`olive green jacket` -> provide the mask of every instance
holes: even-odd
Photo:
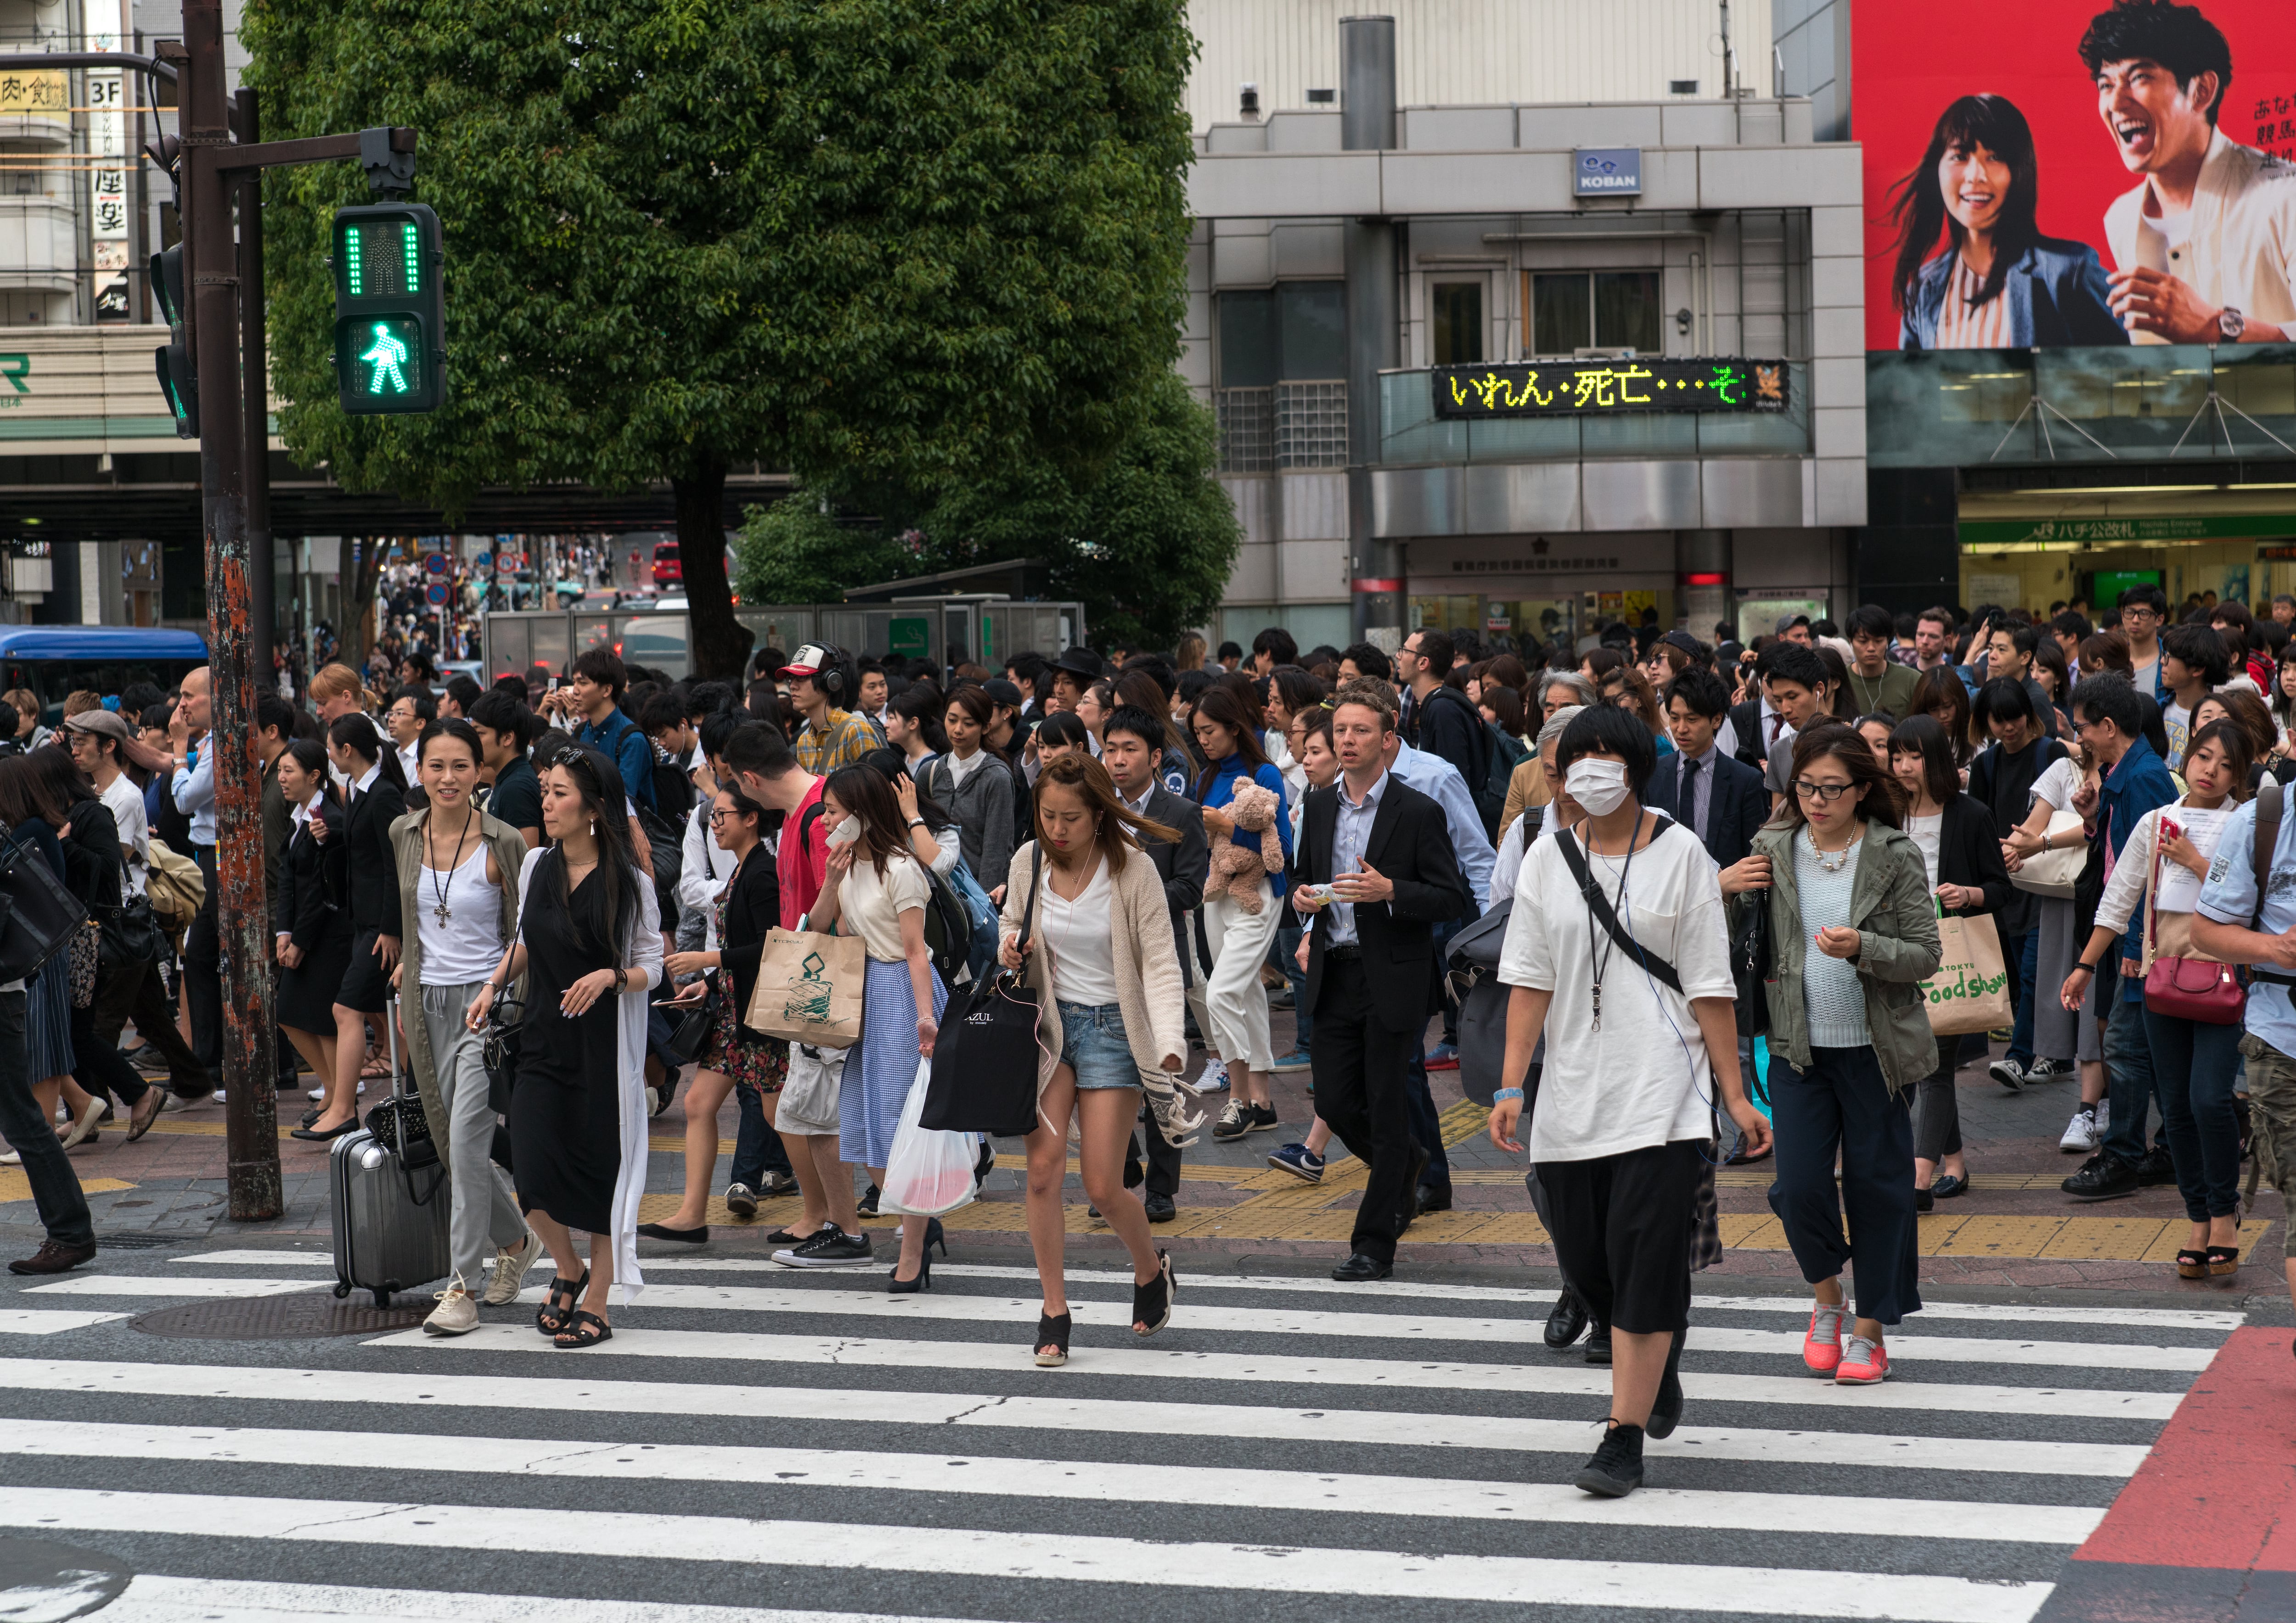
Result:
[[[1937,971],[1942,957],[1937,919],[1920,850],[1904,832],[1868,821],[1858,859],[1849,923],[1862,938],[1855,965],[1865,993],[1868,1031],[1885,1084],[1893,1096],[1936,1069],[1937,1050],[1922,983]],[[1811,1064],[1801,975],[1814,931],[1801,923],[1793,849],[1800,824],[1789,827],[1767,825],[1751,840],[1751,854],[1770,858],[1773,977],[1766,985],[1770,1020],[1768,1049],[1800,1070]],[[1759,905],[1762,892],[1747,892],[1738,898],[1738,906]]]
[[[393,823],[390,830],[399,881],[402,922],[401,1021],[406,1039],[408,1067],[415,1080],[427,1120],[444,1125],[450,1119],[439,1084],[436,1062],[422,1012],[422,955],[420,924],[422,908],[432,902],[420,889],[430,877],[422,865],[423,830],[430,814],[428,807],[406,814]],[[505,944],[512,939],[518,926],[519,878],[528,851],[519,830],[480,812],[480,837],[490,845],[501,877],[500,931]],[[448,1159],[447,1134],[441,1129],[433,1134],[442,1167]],[[520,987],[514,982],[507,995],[516,996]]]

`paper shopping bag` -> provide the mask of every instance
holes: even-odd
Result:
[[[866,950],[861,939],[776,928],[768,931],[750,1007],[743,1022],[753,1031],[822,1049],[848,1049],[860,1038],[866,972]]]
[[[1938,922],[1942,954],[1939,970],[1923,984],[1932,1032],[1940,1037],[1987,1031],[2013,1023],[2014,1011],[1997,931],[1989,914],[1967,917],[1942,917]]]

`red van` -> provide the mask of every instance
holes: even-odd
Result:
[[[657,586],[682,584],[682,570],[678,543],[673,539],[656,543],[652,551],[652,578]]]

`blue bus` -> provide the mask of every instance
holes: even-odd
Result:
[[[208,663],[208,647],[201,635],[185,630],[104,626],[58,627],[0,627],[0,690],[28,689],[40,699],[44,725],[61,723],[63,701],[70,693],[83,689],[114,696],[130,684],[145,680],[171,692],[187,672]]]

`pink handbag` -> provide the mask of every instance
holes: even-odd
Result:
[[[2143,994],[2145,1009],[2152,1013],[2213,1025],[2240,1025],[2243,1019],[2245,993],[2234,965],[2204,958],[2154,955],[2144,977]],[[2156,821],[2152,870],[2145,900],[2148,946],[2157,944],[2157,913],[2152,899],[2157,895],[2162,859]]]

